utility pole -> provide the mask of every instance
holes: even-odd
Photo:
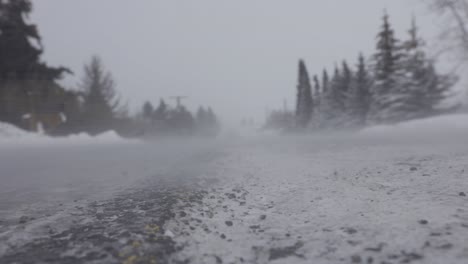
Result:
[[[182,100],[188,98],[187,96],[171,96],[170,98],[176,101],[176,105],[179,110],[181,108],[181,104]]]

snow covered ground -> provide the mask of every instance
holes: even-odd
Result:
[[[54,263],[89,261],[95,263],[148,263],[152,261],[181,263],[468,263],[468,115],[438,117],[392,126],[370,128],[352,135],[338,133],[312,136],[281,136],[267,135],[222,137],[219,142],[177,140],[152,143],[129,143],[69,145],[63,144],[50,149],[47,144],[24,145],[11,151],[0,149],[0,246],[0,260],[42,259]],[[187,180],[194,189],[174,189],[160,182],[161,178],[179,178]],[[30,218],[21,221],[23,215]]]
[[[422,120],[396,126],[370,128],[356,135],[332,135],[312,137],[271,137],[253,140],[231,147],[228,156],[216,162],[212,174],[206,176],[219,179],[218,184],[212,187],[202,204],[183,209],[183,213],[165,226],[175,234],[175,240],[185,248],[173,258],[180,261],[188,260],[194,263],[436,263],[468,263],[468,143],[468,117],[461,115]]]

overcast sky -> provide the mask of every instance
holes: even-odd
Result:
[[[184,95],[189,97],[186,103],[193,111],[199,104],[212,106],[225,122],[237,124],[243,116],[251,116],[260,121],[264,118],[266,109],[280,108],[286,98],[291,109],[294,103],[297,65],[298,58],[305,58],[310,74],[320,73],[323,67],[332,68],[334,63],[346,58],[353,65],[359,52],[369,55],[373,52],[375,36],[380,27],[383,10],[387,9],[398,36],[405,37],[413,14],[417,15],[423,36],[431,39],[439,29],[426,8],[419,0],[198,0],[43,0],[34,2],[35,9],[31,17],[32,21],[38,24],[46,50],[43,59],[53,66],[62,65],[70,67],[76,74],[65,81],[68,86],[76,86],[84,63],[94,54],[99,54],[116,79],[118,91],[134,109],[147,99],[157,104],[161,97],[166,98],[172,95]]]

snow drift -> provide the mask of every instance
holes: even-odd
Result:
[[[468,114],[456,114],[454,115],[446,115],[411,121],[393,125],[380,125],[364,129],[359,134],[362,136],[377,137],[381,136],[390,137],[410,137],[439,136],[468,135]]]
[[[81,145],[86,144],[106,144],[131,142],[135,142],[135,140],[122,139],[115,131],[109,131],[93,137],[86,133],[82,133],[63,137],[51,137],[44,134],[31,132],[23,130],[13,125],[5,123],[0,123],[0,145],[3,146],[40,145],[50,145],[55,144],[64,145],[77,144]]]

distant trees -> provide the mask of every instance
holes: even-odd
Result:
[[[296,126],[297,128],[295,113],[286,109],[282,109],[284,110],[275,110],[269,113],[268,113],[265,124],[264,123],[263,129],[270,130],[280,130],[284,132],[292,131]]]
[[[204,136],[213,136],[218,134],[219,133],[220,125],[217,117],[214,113],[210,106],[206,110],[204,107],[200,106],[197,112],[195,122],[196,120],[196,129],[198,134]]]
[[[457,80],[452,76],[438,73],[434,66],[434,61],[428,58],[424,51],[425,43],[419,36],[417,27],[414,19],[409,32],[409,38],[403,42],[397,39],[389,21],[389,16],[385,14],[380,32],[377,36],[376,51],[370,59],[369,65],[364,56],[360,53],[356,69],[352,69],[345,60],[340,66],[336,65],[334,73],[330,79],[326,70],[323,71],[321,84],[318,77],[314,75],[314,89],[312,94],[307,70],[303,60],[299,60],[299,79],[295,119],[297,129],[302,129],[306,128],[315,130],[330,129],[357,129],[366,125],[377,124],[391,124],[417,118],[421,118],[446,112],[454,109],[448,108],[443,108],[441,104],[450,94],[450,89]]]
[[[81,129],[91,134],[97,134],[109,130],[116,130],[127,136],[150,138],[166,135],[180,135],[184,136],[193,135],[216,136],[219,130],[219,121],[211,108],[200,110],[196,118],[187,108],[178,102],[175,107],[170,107],[165,101],[161,99],[156,109],[150,101],[146,101],[141,107],[141,111],[136,117],[132,118],[121,114],[123,111],[115,89],[115,84],[111,74],[106,71],[100,58],[94,55],[89,63],[84,68],[84,75],[80,85],[83,101],[81,105]]]
[[[41,61],[43,50],[41,39],[36,25],[28,23],[27,18],[32,9],[32,4],[30,0],[0,0],[0,122],[7,122],[28,130],[35,131],[43,130],[50,135],[64,135],[75,133],[86,132],[93,135],[109,130],[114,130],[123,135],[133,137],[137,136],[169,134],[189,135],[196,134],[207,134],[211,136],[217,134],[219,127],[218,119],[211,109],[207,108],[197,119],[182,105],[171,109],[162,99],[156,110],[150,102],[145,103],[142,110],[142,118],[129,116],[125,105],[121,104],[116,91],[116,86],[111,73],[106,70],[102,61],[98,56],[93,56],[89,62],[84,67],[84,73],[77,90],[66,90],[57,82],[64,74],[72,72],[64,67],[51,67]]]
[[[140,124],[139,127],[143,127],[143,133],[144,137],[152,137],[164,135],[191,135],[208,136],[212,137],[217,135],[220,129],[220,125],[218,119],[210,107],[207,108],[200,106],[195,116],[182,105],[178,105],[174,107],[169,107],[161,98],[159,105],[156,109],[153,108],[151,103],[149,102],[144,103],[141,114],[143,125]]]

